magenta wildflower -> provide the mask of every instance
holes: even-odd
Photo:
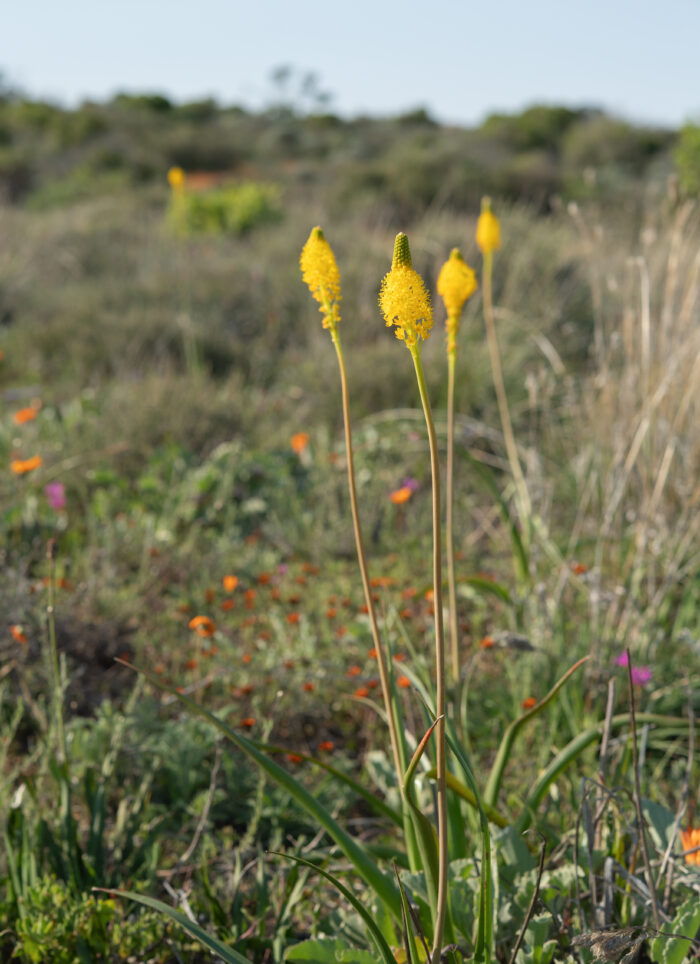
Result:
[[[631,673],[633,685],[643,686],[650,682],[652,678],[652,672],[649,666],[637,666],[633,665]],[[626,651],[618,656],[615,661],[617,666],[628,667],[628,656]]]
[[[419,482],[415,478],[411,477],[405,477],[401,483],[401,487],[407,488],[414,492],[418,490],[419,486]]]
[[[65,486],[59,482],[52,482],[45,485],[43,490],[52,509],[59,511],[63,510],[66,506],[67,502],[65,491]]]

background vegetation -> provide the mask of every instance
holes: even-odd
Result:
[[[637,127],[593,109],[534,107],[516,116],[494,115],[473,131],[439,126],[424,109],[391,119],[337,117],[281,105],[259,115],[208,101],[175,105],[162,96],[125,96],[68,110],[5,90],[0,93],[0,419],[2,560],[0,568],[0,817],[4,830],[0,908],[2,953],[28,961],[205,960],[201,947],[150,910],[141,912],[92,886],[139,890],[170,902],[252,961],[351,960],[342,948],[363,943],[357,915],[315,874],[264,853],[282,849],[330,867],[345,866],[320,828],[205,725],[150,689],[113,658],[132,660],[203,702],[239,731],[286,749],[280,760],[378,856],[402,858],[401,836],[355,792],[303,758],[319,756],[396,806],[348,514],[337,372],[330,344],[299,274],[298,254],[313,224],[324,225],[343,278],[342,324],[356,437],[359,496],[387,637],[410,676],[430,666],[430,488],[425,436],[411,366],[378,316],[377,293],[397,229],[409,232],[416,267],[430,286],[454,244],[479,268],[474,229],[482,194],[492,194],[505,241],[494,266],[495,302],[508,392],[537,525],[526,585],[518,573],[509,524],[493,495],[511,496],[477,294],[469,303],[459,339],[456,507],[461,627],[472,765],[486,775],[504,731],[530,697],[540,699],[578,656],[592,655],[586,667],[520,735],[497,802],[513,827],[532,785],[567,743],[603,719],[611,679],[615,712],[626,712],[625,676],[616,661],[626,645],[652,675],[636,689],[639,710],[667,719],[644,732],[642,781],[665,909],[676,926],[698,893],[698,869],[683,861],[677,830],[691,823],[698,783],[691,724],[700,707],[697,407],[700,346],[700,152],[697,126],[675,132]],[[596,738],[546,790],[534,821],[549,843],[543,895],[518,961],[591,960],[571,939],[592,926],[649,925],[638,885],[629,731],[619,730],[602,759]],[[499,956],[507,961],[534,887],[536,841],[504,835],[500,843]],[[445,375],[442,315],[423,355],[436,417],[444,423]],[[474,888],[472,823],[459,872],[465,907]],[[422,733],[422,706],[408,686],[401,694],[412,732]],[[186,171],[187,217],[165,177],[173,165]],[[54,584],[59,682],[47,630],[48,592]],[[597,817],[590,815],[590,782],[598,777],[610,790]],[[419,483],[408,505],[394,505],[388,497],[408,477]],[[200,636],[187,625],[198,614],[215,622],[214,635]],[[18,475],[9,463],[37,455],[42,466]],[[416,788],[427,807],[432,785],[423,771]],[[58,703],[65,707],[65,761],[61,756]],[[672,952],[647,942],[651,960]],[[35,415],[17,425],[16,412],[33,407]],[[64,506],[45,487],[61,485]]]

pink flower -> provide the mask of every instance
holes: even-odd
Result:
[[[650,682],[652,677],[652,670],[647,666],[640,666],[642,667],[632,666],[632,681],[634,685],[642,686]]]
[[[637,666],[633,665],[631,673],[633,685],[643,686],[650,682],[652,678],[652,672],[649,666]],[[618,656],[615,661],[617,666],[628,667],[628,656],[626,651]]]
[[[419,488],[419,482],[415,478],[411,477],[407,477],[402,480],[401,485],[402,487],[407,488],[414,492]]]
[[[67,502],[64,485],[59,482],[53,482],[45,485],[43,490],[52,509],[59,511],[63,510],[66,506]]]

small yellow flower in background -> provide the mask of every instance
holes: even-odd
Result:
[[[184,190],[186,175],[182,168],[175,166],[169,169],[167,176],[168,182],[173,191],[180,191]]]
[[[476,239],[478,245],[483,254],[488,254],[501,247],[500,228],[500,223],[491,210],[491,203],[490,198],[486,197],[482,199],[482,210],[477,224]]]
[[[341,299],[340,275],[333,252],[320,227],[316,226],[312,230],[309,237],[302,250],[300,261],[303,280],[309,288],[313,297],[320,305],[320,312],[323,316],[323,327],[333,329],[340,320],[338,303]]]
[[[420,341],[428,338],[432,327],[432,309],[428,292],[421,277],[413,268],[407,236],[402,232],[396,236],[391,270],[382,280],[379,298],[379,304],[388,327],[395,326],[396,337],[404,342],[409,349],[413,349]]]
[[[464,260],[459,248],[453,248],[449,258],[442,267],[438,277],[437,289],[442,298],[446,308],[447,314],[448,353],[454,353],[456,349],[456,342],[461,312],[466,301],[476,290],[478,286],[474,272]]]

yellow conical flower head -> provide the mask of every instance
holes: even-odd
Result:
[[[303,280],[308,286],[313,296],[321,305],[319,310],[323,316],[323,328],[332,328],[341,320],[337,304],[341,299],[340,275],[333,252],[325,237],[321,228],[317,226],[313,228],[308,239],[303,248],[300,259]]]
[[[396,236],[391,270],[382,280],[379,298],[379,304],[388,327],[395,326],[395,335],[410,348],[429,336],[432,326],[432,311],[429,294],[419,274],[413,269],[407,235],[401,233]]]
[[[500,225],[498,220],[492,212],[490,199],[486,197],[482,201],[482,208],[480,216],[478,220],[476,234],[476,241],[483,254],[491,253],[501,247],[500,230]]]
[[[175,191],[183,189],[185,184],[185,173],[182,168],[175,166],[169,169],[167,176],[168,182],[171,188]]]
[[[445,262],[440,271],[437,282],[437,289],[444,302],[448,316],[460,314],[466,301],[477,289],[477,283],[475,273],[464,260],[459,248],[454,248],[451,253],[449,259]]]

